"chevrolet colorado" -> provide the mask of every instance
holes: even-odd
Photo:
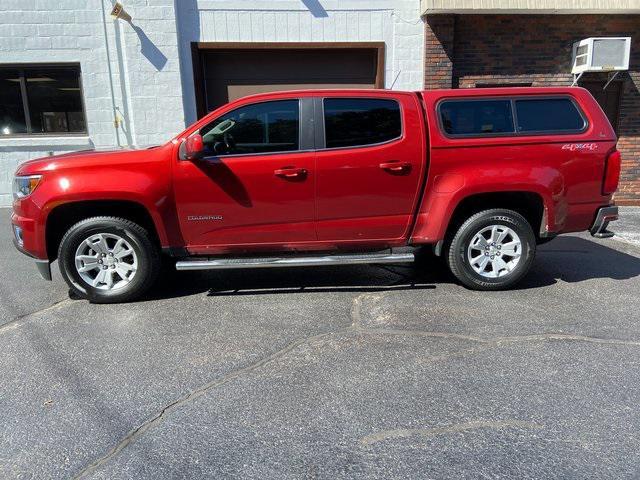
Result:
[[[531,268],[537,245],[561,233],[589,230],[596,237],[612,237],[606,226],[618,216],[611,197],[617,188],[621,162],[616,136],[602,109],[585,89],[571,88],[493,88],[406,92],[375,90],[312,90],[261,94],[234,101],[208,114],[164,145],[143,150],[84,151],[29,161],[20,166],[15,176],[12,223],[17,249],[34,258],[42,276],[51,280],[50,263],[55,260],[73,292],[94,302],[131,301],[153,285],[163,262],[170,258],[178,270],[278,267],[413,262],[415,249],[428,246],[445,259],[455,277],[468,288],[484,290],[505,289],[517,283]]]

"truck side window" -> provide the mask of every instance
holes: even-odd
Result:
[[[576,106],[569,98],[547,98],[545,99],[516,99],[515,103],[517,116],[518,128],[518,132],[557,132],[562,133],[582,131],[585,127],[586,123]]]
[[[244,106],[234,110],[216,119],[200,130],[206,150],[207,155],[236,155],[292,151],[299,150],[299,100],[283,100],[266,102]]]
[[[442,127],[445,133],[452,136],[463,135],[470,135],[477,136],[510,133],[514,133],[514,125],[510,99],[503,100],[455,100],[442,102],[439,107],[439,113]]]
[[[376,144],[386,142],[400,137],[402,132],[400,107],[397,101],[386,99],[356,98],[325,98],[324,103],[324,113],[326,148],[340,148]]]

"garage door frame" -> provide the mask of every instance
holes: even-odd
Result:
[[[385,86],[385,42],[379,42],[259,42],[192,42],[191,47],[197,114],[200,119],[207,113],[206,104],[203,64],[203,54],[208,51],[240,49],[244,50],[275,49],[360,49],[375,49],[377,53],[377,60],[375,82],[375,87],[381,89]]]

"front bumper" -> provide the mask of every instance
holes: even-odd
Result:
[[[48,281],[52,280],[51,266],[51,262],[47,259],[41,259],[35,258],[32,254],[25,250],[19,242],[14,236],[13,243],[16,249],[22,253],[34,259],[37,268],[42,278]]]
[[[618,219],[618,207],[616,206],[600,207],[597,212],[595,221],[590,228],[590,232],[593,237],[600,238],[610,238],[614,236],[613,232],[607,230],[609,222],[614,221]]]
[[[44,241],[37,224],[33,219],[22,217],[13,212],[11,219],[11,225],[13,232],[13,243],[17,250],[35,260],[38,271],[43,278],[50,281],[52,278],[51,273],[50,262],[46,255],[46,251],[44,251]]]

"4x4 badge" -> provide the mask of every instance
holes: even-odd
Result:
[[[562,146],[562,150],[577,151],[587,150],[590,151],[594,151],[598,149],[598,143],[572,143],[570,144],[565,144]]]

